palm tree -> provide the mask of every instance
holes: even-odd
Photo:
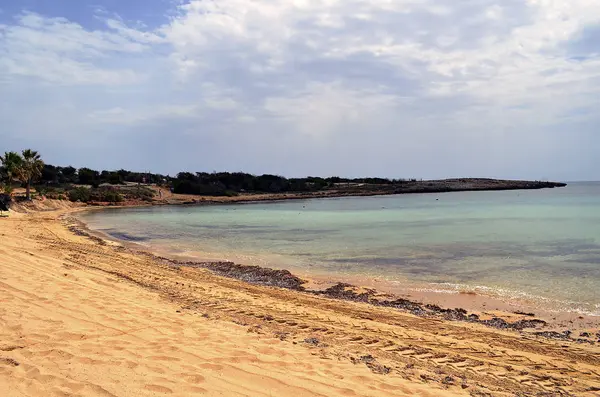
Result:
[[[22,152],[23,161],[19,169],[19,175],[22,182],[26,183],[26,199],[31,200],[30,190],[31,188],[31,183],[42,175],[42,171],[44,167],[44,164],[38,152],[30,149],[27,149]]]
[[[0,156],[0,161],[2,164],[7,177],[7,193],[9,192],[13,181],[13,178],[18,176],[23,163],[23,159],[18,153],[14,152],[5,152],[4,156]]]

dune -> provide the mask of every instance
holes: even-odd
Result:
[[[63,216],[69,209],[14,215],[0,219],[0,396],[355,396],[433,396],[596,395],[600,387],[600,351],[597,345],[548,340],[489,328],[480,325],[421,318],[390,309],[340,301],[283,289],[256,286],[215,275],[206,270],[178,267],[133,249],[71,233]]]

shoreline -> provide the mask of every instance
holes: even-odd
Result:
[[[358,298],[369,291],[338,288],[329,293],[348,294],[351,299],[335,299],[331,296],[257,285],[217,275],[205,267],[179,266],[150,254],[69,230],[73,209],[63,208],[58,211],[34,212],[0,220],[3,259],[2,320],[0,324],[0,390],[6,395],[47,396],[56,392],[97,396],[150,395],[169,393],[179,396],[197,395],[366,396],[499,396],[558,393],[567,396],[593,396],[600,388],[600,344],[502,329],[466,321],[449,321],[440,316],[418,316],[389,305],[367,305]],[[280,279],[294,282],[294,277],[282,272]]]
[[[200,259],[196,256],[175,254],[142,245],[136,242],[118,238],[107,233],[89,228],[87,224],[77,216],[72,216],[70,230],[80,236],[85,236],[97,241],[110,242],[176,266],[207,269],[218,275],[257,285],[279,287],[310,294],[321,295],[335,299],[359,302],[374,306],[387,306],[422,317],[435,317],[453,321],[461,321],[484,324],[491,327],[536,333],[540,336],[563,340],[572,340],[581,343],[595,342],[595,329],[600,329],[600,316],[573,311],[558,310],[552,311],[521,299],[496,296],[479,292],[466,288],[462,290],[441,290],[422,283],[410,282],[390,289],[390,282],[372,281],[359,276],[315,274],[305,271],[291,271],[282,267],[271,268],[251,263],[240,264],[224,259],[214,259],[214,255],[207,255]],[[579,334],[588,332],[589,336],[582,338]]]
[[[356,197],[368,197],[413,194],[437,194],[465,192],[503,191],[526,190],[540,190],[566,187],[567,183],[515,180],[504,180],[480,178],[462,178],[456,179],[413,181],[406,181],[400,184],[380,185],[358,184],[341,184],[324,190],[303,192],[253,193],[244,192],[229,196],[209,196],[174,193],[167,189],[154,185],[141,185],[155,190],[156,196],[150,201],[125,201],[121,203],[110,203],[94,202],[87,204],[92,207],[136,207],[172,205],[202,205],[245,204],[261,202],[276,202],[280,201]],[[118,191],[119,185],[114,186]]]

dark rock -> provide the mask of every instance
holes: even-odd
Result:
[[[361,356],[359,360],[364,363],[367,364],[368,364],[372,363],[376,361],[374,357],[371,355],[367,355],[365,356]]]
[[[535,314],[533,313],[528,313],[520,311],[516,311],[512,313],[520,315],[522,315],[530,317],[535,317]]]
[[[0,194],[0,211],[9,211],[11,202],[12,202],[12,198],[9,195],[5,194]]]
[[[391,373],[391,368],[383,365],[377,362],[377,361],[374,357],[370,355],[360,357],[357,361],[356,359],[351,359],[352,362],[356,364],[356,363],[361,362],[365,364],[373,373],[379,374],[383,374],[383,375]]]
[[[308,338],[304,340],[304,343],[309,344],[314,346],[318,346],[320,342],[317,338]]]
[[[453,385],[454,383],[454,378],[450,376],[446,376],[442,381],[443,384],[449,385]]]
[[[367,364],[367,365],[372,372],[376,374],[386,375],[390,373],[391,372],[391,368],[380,364],[379,363],[375,363],[373,364]]]

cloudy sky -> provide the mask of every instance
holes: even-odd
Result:
[[[122,168],[175,174],[179,170],[202,171],[225,170],[293,176],[318,175],[410,177],[427,178],[474,176],[567,180],[600,180],[600,0],[52,0],[0,0],[0,152],[31,147],[40,151],[48,163],[109,169]]]

